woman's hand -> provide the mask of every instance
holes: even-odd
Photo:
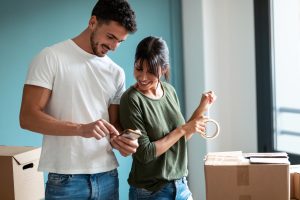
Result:
[[[203,93],[200,101],[199,107],[202,113],[208,112],[209,108],[215,101],[217,97],[213,91],[210,91]]]
[[[121,154],[121,155],[125,157],[132,154],[133,153],[135,153],[139,145],[138,144],[138,140],[136,139],[130,139],[125,137],[121,135],[111,135],[111,139],[110,142],[113,147],[114,148],[118,150]]]
[[[199,118],[204,117],[205,113],[207,113],[210,106],[213,104],[217,97],[214,93],[213,91],[208,91],[210,92],[203,93],[199,104],[198,106],[194,112],[191,117],[188,121],[189,123],[192,119],[193,121],[195,118]]]
[[[185,124],[182,127],[185,131],[186,138],[188,139],[192,138],[191,137],[194,133],[198,133],[205,134],[206,128],[206,124],[205,124],[207,117],[201,116],[196,116],[196,117],[190,120]]]

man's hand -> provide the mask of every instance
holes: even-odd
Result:
[[[109,134],[114,135],[119,135],[119,133],[115,127],[105,120],[101,119],[94,122],[87,124],[81,125],[80,128],[80,135],[85,138],[91,138],[93,137],[99,140],[104,137],[105,137]]]
[[[136,152],[136,148],[137,149],[139,145],[138,146],[138,141],[137,139],[133,140],[119,135],[111,135],[111,145],[121,153],[121,155],[125,157],[131,154]]]

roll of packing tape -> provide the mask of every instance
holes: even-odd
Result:
[[[206,132],[204,133],[200,133],[201,136],[206,139],[213,139],[217,137],[219,135],[220,129],[219,123],[213,119],[208,118],[208,120],[207,118],[205,122],[206,124],[210,123],[214,124],[215,128],[215,132],[212,134]]]

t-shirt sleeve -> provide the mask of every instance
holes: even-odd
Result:
[[[117,88],[115,95],[112,100],[111,103],[112,104],[120,104],[120,101],[121,97],[125,90],[125,74],[123,70],[120,70],[118,75],[117,78],[118,81]]]
[[[172,87],[172,92],[173,98],[174,98],[176,102],[180,109],[180,102],[177,94],[175,88]]]
[[[29,67],[29,68],[25,84],[33,85],[43,87],[52,90],[54,80],[57,69],[57,67],[56,60],[54,55],[49,48],[46,48],[40,52],[32,61]]]

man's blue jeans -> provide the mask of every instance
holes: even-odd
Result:
[[[141,188],[137,188],[132,186],[130,186],[129,195],[129,200],[180,200],[192,200],[192,194],[189,189],[187,183],[187,181],[185,177],[182,178],[177,180],[171,181],[158,191],[156,192],[149,191],[145,189]]]
[[[97,199],[106,200],[119,200],[119,184],[118,173],[117,169],[111,171],[102,173],[94,174],[63,174],[49,173],[48,178],[46,185],[45,199],[48,200],[60,199],[67,200],[99,200]]]

